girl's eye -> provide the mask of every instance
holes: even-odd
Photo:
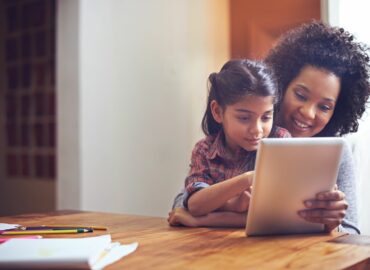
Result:
[[[271,120],[272,118],[272,116],[270,115],[266,115],[262,117],[262,121],[265,122],[267,122]]]
[[[307,99],[304,95],[297,91],[296,90],[295,95],[297,98],[298,99],[302,101],[306,101]]]
[[[237,120],[244,122],[248,121],[249,119],[250,121],[250,117],[244,116],[240,116],[236,118],[239,119]]]

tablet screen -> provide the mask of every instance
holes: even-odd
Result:
[[[259,146],[257,154],[254,179],[251,199],[247,216],[246,232],[248,236],[255,235],[308,233],[322,232],[324,229],[324,224],[312,223],[308,222],[297,215],[298,211],[305,208],[303,202],[308,199],[313,199],[318,192],[331,190],[334,186],[336,181],[344,143],[343,139],[339,138],[267,138],[262,140]]]

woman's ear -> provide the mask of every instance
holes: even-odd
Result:
[[[211,109],[212,115],[214,119],[217,123],[222,124],[223,118],[223,111],[221,107],[217,102],[216,100],[212,100],[210,105]]]

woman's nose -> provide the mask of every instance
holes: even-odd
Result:
[[[315,119],[316,110],[314,105],[312,104],[305,104],[300,108],[300,112],[305,119],[311,120]]]

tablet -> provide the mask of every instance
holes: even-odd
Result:
[[[318,192],[331,190],[336,183],[344,142],[342,138],[270,138],[262,139],[258,148],[252,192],[247,218],[246,227],[246,236],[260,235],[283,234],[312,233],[324,232],[324,225],[322,224],[307,222],[298,215],[298,211],[305,209],[303,202],[308,199],[313,199]]]

